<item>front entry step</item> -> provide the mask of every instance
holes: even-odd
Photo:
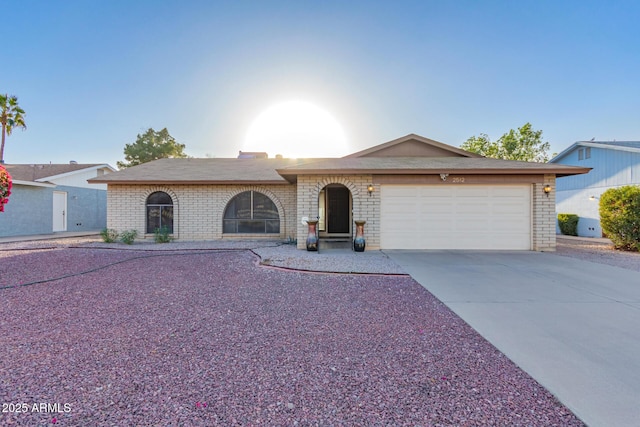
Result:
[[[319,246],[320,250],[327,249],[351,249],[352,243],[351,239],[346,238],[334,239],[326,239],[320,238],[319,242]]]

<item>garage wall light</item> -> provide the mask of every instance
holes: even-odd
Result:
[[[369,184],[367,188],[367,190],[369,194],[370,198],[372,194],[375,189],[373,184]]]
[[[544,186],[543,191],[548,198],[550,193],[552,189],[550,185],[548,184]]]

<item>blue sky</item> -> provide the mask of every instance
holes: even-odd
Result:
[[[640,38],[640,1],[392,1],[388,2],[326,1],[147,1],[139,0],[1,1],[3,58],[0,68],[0,91],[15,95],[27,113],[27,131],[16,130],[7,140],[6,163],[65,163],[72,159],[84,163],[115,163],[123,158],[123,148],[148,128],[167,128],[192,156],[236,157],[252,120],[269,106],[292,98],[306,100],[330,112],[344,128],[352,152],[414,132],[457,147],[470,136],[486,133],[493,139],[530,121],[558,153],[576,140],[640,140]]]

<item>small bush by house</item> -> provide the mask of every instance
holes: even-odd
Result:
[[[100,234],[102,238],[105,243],[112,243],[116,241],[117,240],[119,235],[117,231],[113,229],[104,228],[100,233]]]
[[[560,230],[563,235],[578,236],[577,229],[579,220],[579,216],[575,214],[560,213],[557,217]]]
[[[599,211],[602,229],[612,241],[617,249],[633,251],[640,251],[640,186],[629,185],[617,188],[610,188],[601,195],[599,205]]]
[[[171,239],[169,228],[165,226],[161,226],[163,227],[157,228],[155,229],[154,234],[154,241],[157,243],[167,243],[171,242],[172,237]]]
[[[120,236],[122,242],[129,245],[133,244],[135,239],[137,236],[137,230],[126,230],[121,233]]]

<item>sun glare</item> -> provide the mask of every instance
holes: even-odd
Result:
[[[244,144],[243,151],[250,151],[267,152],[271,158],[278,154],[291,158],[324,157],[340,157],[346,155],[349,151],[345,134],[337,120],[324,110],[312,104],[302,101],[288,101],[272,106],[257,116],[251,125],[247,133]]]

